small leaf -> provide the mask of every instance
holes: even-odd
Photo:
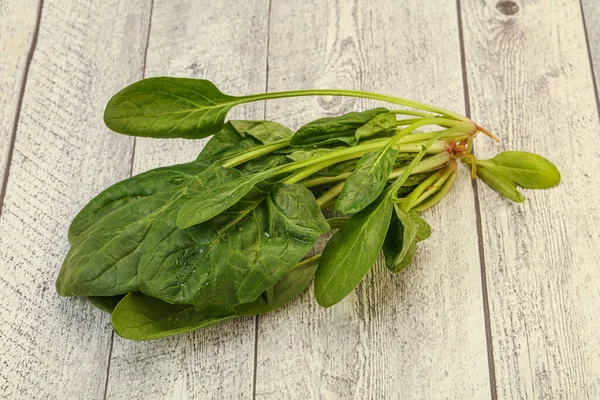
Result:
[[[292,130],[283,125],[273,121],[262,121],[240,120],[231,120],[229,121],[232,125],[239,133],[247,134],[257,139],[264,144],[268,144],[284,138],[291,137],[294,133]]]
[[[342,191],[339,196],[335,206],[336,211],[345,214],[353,214],[363,209],[376,199],[384,189],[393,167],[398,150],[388,147],[384,147],[378,151],[364,154],[359,161],[355,169],[347,179]]]
[[[478,163],[476,170],[477,176],[493,189],[507,198],[515,202],[522,203],[525,199],[523,195],[517,190],[515,184],[509,179],[503,175],[501,171],[495,171],[492,169]]]
[[[217,133],[206,143],[197,159],[200,160],[207,160],[210,162],[221,160],[228,157],[233,156],[260,145],[259,141],[253,137],[244,135],[237,131],[233,126],[230,121],[225,124],[221,130]]]
[[[384,192],[378,199],[363,210],[351,217],[332,237],[327,244],[322,254],[315,278],[315,296],[318,303],[324,307],[329,307],[340,301],[357,286],[374,264],[381,250],[393,208],[393,202],[388,193]]]
[[[129,135],[162,138],[203,138],[219,132],[223,126],[226,115],[232,107],[240,103],[240,98],[223,94],[214,84],[206,80],[197,79],[162,77],[156,77],[142,80],[134,83],[125,88],[112,97],[106,107],[104,115],[105,124],[113,131]]]
[[[293,146],[309,146],[322,145],[334,143],[341,143],[352,146],[357,144],[358,140],[355,135],[358,128],[359,128],[380,114],[388,112],[386,108],[378,108],[361,112],[353,112],[337,117],[322,118],[302,126],[292,137],[290,144]]]
[[[211,188],[189,200],[181,207],[177,216],[177,227],[180,229],[185,229],[209,220],[234,205],[239,201],[254,188],[256,184],[267,179],[276,173],[276,170],[270,170],[256,174],[244,176],[239,178]]]
[[[357,130],[355,135],[358,140],[368,137],[374,136],[396,128],[397,122],[396,113],[387,112],[378,115]]]
[[[407,213],[394,204],[395,213],[387,232],[383,248],[385,257],[386,267],[393,272],[398,272],[410,264],[417,250],[417,242],[427,239],[431,233],[431,228],[427,222],[423,219],[414,211]]]
[[[503,174],[507,178],[524,188],[537,189],[546,189],[557,185],[560,181],[560,173],[554,164],[543,157],[533,153],[518,151],[507,151],[499,154],[490,160],[482,160],[478,161],[478,165],[484,165],[489,168],[497,167]]]

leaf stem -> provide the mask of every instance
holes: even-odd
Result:
[[[451,159],[449,152],[442,152],[422,160],[414,169],[412,174],[416,174],[430,171],[443,166]],[[303,185],[308,188],[343,181],[352,173],[351,171],[334,176],[319,177],[300,182]],[[394,179],[400,176],[407,167],[402,167],[393,170],[389,176],[388,180]]]
[[[427,201],[418,205],[414,207],[414,211],[421,212],[430,208],[436,204],[449,192],[453,185],[457,176],[456,170],[454,171],[445,182],[436,194]]]
[[[330,226],[332,230],[337,229],[338,229],[346,223],[347,223],[350,218],[348,217],[333,217],[335,218],[331,218],[327,219],[327,221]]]
[[[291,139],[291,137],[287,137],[271,143],[269,144],[260,146],[227,159],[222,162],[222,167],[234,167],[264,155],[269,154],[277,150],[284,148],[288,146]]]
[[[309,90],[300,90],[276,92],[258,94],[239,97],[237,98],[241,103],[248,102],[280,98],[298,97],[305,96],[335,96],[350,97],[365,98],[382,101],[420,110],[446,115],[454,119],[472,124],[474,123],[468,118],[457,113],[427,104],[402,98],[370,92],[352,90],[334,89],[311,89]]]
[[[346,181],[343,181],[334,186],[322,195],[317,199],[317,203],[321,209],[328,205],[328,204],[340,194],[344,186],[345,182]]]

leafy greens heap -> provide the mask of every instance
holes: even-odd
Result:
[[[261,314],[279,308],[303,292],[314,281],[315,300],[324,307],[332,306],[349,294],[362,280],[383,250],[386,267],[393,272],[399,272],[413,260],[418,242],[429,238],[432,229],[419,214],[439,202],[454,185],[459,160],[468,162],[473,173],[498,192],[517,203],[525,200],[516,187],[541,189],[558,185],[561,176],[554,165],[539,155],[523,152],[504,152],[489,160],[476,160],[473,154],[473,138],[480,132],[495,137],[469,119],[449,111],[408,100],[367,92],[336,90],[310,90],[270,93],[239,97],[222,94],[210,81],[162,77],[142,80],[122,90],[109,101],[104,118],[108,127],[116,132],[136,136],[197,139],[213,135],[196,160],[189,163],[158,168],[116,183],[90,201],[73,220],[68,233],[71,246],[59,274],[55,288],[61,296],[85,296],[97,307],[112,314],[112,324],[118,335],[135,340],[154,339],[206,327],[235,317]],[[402,110],[379,108],[311,121],[295,132],[274,121],[224,120],[230,108],[240,104],[279,97],[330,95],[370,98],[400,105]],[[334,232],[321,254],[307,256],[323,233]],[[331,206],[344,216],[326,219],[321,211]]]

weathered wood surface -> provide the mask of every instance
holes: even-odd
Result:
[[[12,146],[16,122],[20,112],[22,94],[37,33],[40,0],[31,0],[23,1],[13,0],[0,2],[0,204],[4,191],[6,170],[9,164],[10,150]]]
[[[69,0],[46,0],[43,5],[39,34],[26,85],[0,223],[0,382],[0,398],[12,399],[99,399],[104,395],[111,338],[109,317],[93,309],[85,300],[59,298],[53,288],[57,273],[68,247],[66,234],[69,222],[83,205],[100,190],[129,173],[133,141],[129,138],[108,133],[102,122],[103,107],[110,95],[127,83],[140,78],[149,8],[144,1],[77,2]]]
[[[589,52],[590,63],[592,61],[592,70],[594,74],[595,82],[594,80],[597,102],[598,100],[598,84],[597,82],[600,76],[600,2],[593,0],[581,0],[582,11],[583,15],[583,20],[585,24],[586,35]],[[600,108],[600,102],[596,105]]]
[[[209,0],[196,1],[182,0],[154,0],[146,66],[146,77],[168,75],[211,79],[224,92],[234,94],[257,93],[265,91],[269,1],[239,1],[217,2]],[[144,399],[235,399],[252,398],[254,366],[255,318],[243,318],[204,330],[158,341],[138,343],[115,337],[112,353],[107,395],[108,399],[137,398]],[[196,158],[203,144],[198,141],[174,140],[136,139],[133,173],[138,173],[158,166],[191,161]],[[259,103],[231,113],[230,118],[264,119],[264,105]]]
[[[215,1],[201,0],[106,2],[44,0],[36,43],[37,1],[0,1],[0,184],[16,127],[16,137],[0,219],[0,398],[156,399],[259,398],[353,398],[600,399],[600,230],[600,201],[597,197],[599,157],[600,124],[591,71],[600,67],[600,6],[591,0],[536,0],[522,2],[481,0],[393,2],[389,0],[299,1]],[[308,293],[278,312],[164,340],[135,344],[112,335],[108,317],[79,300],[57,298],[53,280],[68,247],[66,232],[70,219],[92,196],[115,181],[156,166],[187,161],[198,155],[201,142],[134,139],[110,133],[102,124],[103,105],[119,88],[144,76],[171,75],[209,78],[231,94],[315,87],[357,88],[399,95],[465,112],[503,137],[501,146],[478,138],[478,156],[485,157],[510,148],[539,152],[559,164],[564,183],[550,191],[525,193],[529,200],[522,205],[512,205],[479,183],[476,197],[466,173],[448,198],[425,216],[435,230],[432,238],[423,243],[414,265],[399,275],[390,275],[378,264],[355,293],[336,307],[321,310]],[[279,119],[296,127],[308,119],[370,106],[369,101],[333,98],[307,98],[250,105],[232,113],[231,117]]]
[[[490,395],[473,192],[469,178],[464,174],[444,205],[425,215],[435,233],[423,244],[413,265],[402,273],[392,276],[380,262],[355,292],[331,309],[320,309],[310,292],[281,311],[259,317],[256,398],[405,398],[427,398],[440,393],[451,393],[451,398],[486,398]],[[463,111],[464,103],[456,8],[453,3],[433,1],[403,3],[402,7],[390,1],[337,1],[327,2],[298,0],[272,4],[268,84],[269,91],[316,87],[354,88],[390,93]],[[374,105],[361,100],[333,98],[294,100],[267,104],[267,118],[291,120],[296,125],[323,115],[338,114]],[[288,38],[303,37],[291,46]]]
[[[479,189],[498,399],[600,399],[600,294],[600,201],[598,197],[600,158],[600,127],[579,2],[575,0],[527,1],[518,7],[497,7],[495,1],[462,1],[466,61],[472,117],[500,135],[504,141],[499,146],[488,142],[480,143],[478,154],[486,158],[503,149],[519,149],[539,153],[556,162],[564,179],[559,187],[548,191],[526,191],[527,201],[521,205],[511,204],[480,183]]]

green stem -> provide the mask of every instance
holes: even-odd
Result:
[[[327,221],[333,231],[333,229],[338,229],[344,225],[346,223],[347,223],[350,218],[346,217],[333,217],[335,218],[331,218],[327,219]]]
[[[241,103],[280,98],[308,96],[337,96],[350,97],[365,98],[387,102],[421,110],[446,115],[454,119],[473,124],[471,120],[466,117],[454,112],[419,102],[402,98],[370,92],[350,90],[334,89],[311,89],[309,90],[301,90],[277,92],[265,93],[239,97],[237,98]]]
[[[416,187],[402,202],[402,206],[401,207],[403,211],[408,212],[416,202],[418,198],[438,180],[442,176],[442,172],[438,171],[430,176]]]
[[[397,179],[392,185],[390,192],[389,190],[390,195],[394,196],[398,190],[404,183],[415,167],[421,160],[425,155],[428,149],[439,139],[453,132],[465,132],[465,126],[458,126],[442,131],[436,133],[426,144],[421,152],[417,154],[403,173]],[[474,131],[469,133],[475,133],[478,127],[474,126],[470,126]]]
[[[288,146],[291,139],[291,137],[287,137],[271,143],[266,145],[259,146],[235,156],[234,156],[223,161],[222,164],[225,167],[234,167],[264,155],[269,154],[277,150],[284,148]]]
[[[320,253],[313,256],[302,259],[299,263],[298,262],[294,268],[296,268],[301,267],[305,265],[311,264],[317,261],[321,258],[321,253]]]
[[[422,160],[413,170],[412,174],[416,174],[431,171],[444,166],[450,159],[450,154],[444,151]],[[300,182],[303,185],[308,188],[343,181],[352,173],[351,171],[334,176],[319,177]],[[400,176],[407,167],[403,167],[392,170],[391,174],[389,175],[388,180],[394,179]]]
[[[408,212],[416,206],[424,202],[428,198],[440,190],[441,188],[451,175],[456,173],[457,165],[455,160],[452,160],[444,169],[434,174],[424,181],[407,196],[403,202],[402,207],[404,211]]]
[[[450,175],[450,176],[445,182],[439,191],[432,197],[427,201],[414,207],[414,211],[421,212],[430,208],[436,204],[449,192],[453,185],[457,175],[456,171]]]
[[[321,209],[328,205],[328,204],[340,194],[344,186],[345,182],[343,181],[331,188],[317,199],[317,203]]]
[[[390,110],[391,113],[403,115],[417,116],[425,118],[427,118],[435,116],[435,115],[430,114],[417,111],[409,110]]]

